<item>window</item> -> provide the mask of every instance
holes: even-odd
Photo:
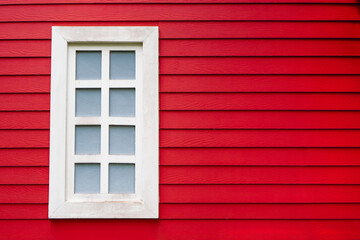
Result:
[[[157,218],[159,201],[158,184],[158,78],[158,27],[53,27],[52,34],[51,116],[50,133],[50,180],[49,203],[49,218]]]

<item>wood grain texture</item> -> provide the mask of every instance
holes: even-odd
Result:
[[[160,147],[360,147],[360,130],[160,130]],[[0,148],[44,148],[49,146],[49,130],[0,130],[3,139],[0,139]]]
[[[162,240],[168,239],[181,240],[185,238],[198,240],[202,239],[215,240],[221,239],[228,240],[233,240],[239,237],[243,239],[250,240],[266,239],[269,235],[279,240],[287,240],[290,234],[294,240],[302,240],[305,238],[338,240],[359,238],[360,234],[359,228],[360,224],[360,220],[259,220],[255,221],[251,220],[165,220],[124,220],[120,221],[106,220],[72,220],[68,219],[55,221],[47,220],[0,220],[0,232],[5,239],[12,240],[34,240],[45,239],[45,236],[57,236],[62,239],[76,240],[84,236],[85,231],[87,234],[87,238],[91,240],[102,238],[110,238],[115,235],[131,235],[133,240],[151,240],[155,239]]]
[[[189,39],[185,40],[171,39],[161,40],[159,44],[160,50],[160,56],[250,56],[360,56],[360,42],[356,40],[334,40],[328,39],[324,40],[320,39],[234,39]],[[49,40],[5,40],[0,42],[0,57],[50,57],[50,52],[51,48]]]
[[[185,39],[160,40],[160,56],[360,56],[360,41],[347,39],[349,40],[311,39]]]
[[[48,185],[0,185],[0,203],[47,203],[48,201],[48,189],[49,189]]]
[[[274,167],[265,167],[215,166],[160,166],[160,184],[360,184],[359,167],[313,167]],[[0,167],[0,184],[48,184],[48,167]]]
[[[160,73],[163,74],[360,74],[360,71],[358,67],[360,63],[360,58],[345,58],[317,57],[215,57],[168,57],[166,58],[160,58]]]
[[[244,21],[257,20],[267,21],[282,20],[288,20],[307,21],[311,20],[320,21],[328,20],[343,21],[353,21],[360,20],[360,14],[356,5],[310,4],[298,4],[300,5],[288,4],[205,4],[154,4],[79,4],[35,5],[11,5],[3,6],[0,10],[0,22],[33,21],[170,21],[185,21],[189,20],[194,21],[229,21],[240,20]]]
[[[160,75],[160,91],[163,92],[360,92],[360,75]]]
[[[360,185],[160,185],[160,202],[163,203],[360,203]],[[0,203],[48,203],[48,185],[0,185]]]
[[[360,74],[359,66],[360,62],[360,58],[342,57],[251,57],[176,57],[168,57],[164,58],[160,58],[160,74]],[[39,75],[50,74],[50,58],[2,58],[0,61],[0,75]]]
[[[34,94],[0,94],[0,111],[23,111],[21,110],[30,111],[49,111],[50,109],[50,94],[46,93],[42,93],[38,94]]]
[[[217,38],[225,39],[228,38],[319,38],[323,39],[336,38],[345,38],[347,39],[360,38],[360,22],[235,22],[227,21],[225,22],[58,22],[0,23],[0,39],[51,39],[51,27],[54,26],[157,26],[161,29],[160,34],[160,39],[189,39],[202,38],[200,39]]]
[[[0,143],[0,148],[44,148],[49,147],[49,130],[0,130],[0,136],[1,134]]]
[[[47,219],[47,204],[0,204],[0,218],[3,219]]]
[[[51,55],[51,41],[47,40],[7,40],[3,41],[0,41],[0,56],[3,57],[50,57]]]
[[[360,184],[360,177],[358,173],[360,169],[359,167],[273,167],[261,167],[211,166],[162,166],[160,169],[160,183],[163,184]]]
[[[360,75],[160,75],[160,92],[360,92]],[[0,76],[0,93],[50,93],[50,76],[34,76],[28,75],[18,76],[15,75],[11,76]]]
[[[163,129],[252,129],[360,129],[360,112],[356,111],[160,111],[160,128]],[[45,111],[31,112],[0,112],[0,129],[49,129],[50,125],[49,112]]]
[[[288,166],[360,166],[360,148],[160,148],[160,165],[206,165],[221,166],[225,165],[234,166]]]
[[[162,204],[160,207],[160,218],[163,219],[242,219],[359,219],[360,215],[360,204]]]
[[[360,130],[160,130],[160,147],[360,147]]]
[[[31,184],[49,184],[49,171],[48,167],[0,167],[0,184],[26,184],[24,185]]]
[[[160,204],[160,219],[247,219],[330,219],[359,219],[360,215],[360,204]],[[47,204],[0,204],[0,219],[47,219]]]
[[[27,76],[0,76],[0,93],[49,93],[50,91],[50,76],[40,76],[42,75],[34,76],[29,75]]]
[[[0,129],[49,129],[50,127],[50,112],[47,111],[43,112],[33,112],[29,111],[31,112],[0,112]],[[26,121],[23,120],[26,119]]]
[[[360,166],[360,148],[160,148],[160,165],[215,165],[246,166]],[[1,166],[48,166],[49,156],[49,150],[45,148],[43,149],[0,149],[0,154],[2,157],[0,163]]]
[[[160,75],[160,92],[360,92],[360,75]],[[11,76],[0,76],[0,93],[50,93],[50,76],[30,76],[32,75],[18,76],[15,75]]]
[[[342,93],[160,93],[160,110],[360,110],[360,94]]]
[[[328,203],[360,203],[360,186],[356,185],[160,185],[160,202],[163,203]]]
[[[165,129],[360,129],[360,112],[356,111],[160,111],[160,128]],[[0,112],[0,119],[2,114]],[[0,127],[2,126],[0,120]]]
[[[360,147],[359,114],[360,93],[359,48],[360,30],[358,1],[352,0],[155,0],[150,3],[143,0],[53,0],[3,0],[0,5],[0,90],[0,220],[0,229],[0,239],[109,239],[115,236],[130,236],[134,239],[205,239],[210,240],[225,239],[296,239],[360,239],[360,221],[351,219],[360,219],[359,190]],[[160,109],[161,138],[160,159],[160,220],[47,220],[49,143],[48,138],[50,97],[50,52],[51,26],[160,26]]]
[[[47,148],[37,149],[32,148],[28,149],[0,149],[0,166],[48,166],[49,164],[49,149]]]
[[[350,93],[260,93],[160,93],[160,110],[360,110],[360,94]],[[46,111],[50,110],[50,95],[45,93],[41,94],[33,93],[35,94],[0,94],[0,111]]]
[[[61,239],[75,240],[80,239],[86,234],[87,239],[93,240],[103,238],[109,239],[114,236],[131,235],[133,240],[164,240],[169,239],[176,240],[191,239],[198,240],[202,239],[213,240],[223,239],[224,240],[234,240],[239,238],[247,240],[253,240],[266,239],[270,236],[279,240],[288,240],[289,235],[293,240],[314,239],[326,239],[333,240],[356,239],[360,236],[360,220],[251,220],[164,220],[120,220],[116,221],[112,220],[75,220],[67,219],[65,220],[0,220],[0,233],[3,238],[10,240],[39,240],[48,239],[48,236],[55,236]]]
[[[319,39],[166,39],[160,41],[159,45],[160,49],[159,56],[360,56],[360,41],[351,39],[343,40]],[[50,57],[51,44],[50,40],[4,40],[0,42],[0,57]]]
[[[51,65],[50,58],[4,58],[0,59],[0,75],[49,75],[50,73],[50,67]]]

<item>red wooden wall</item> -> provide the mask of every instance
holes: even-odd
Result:
[[[360,239],[360,11],[358,0],[154,0],[150,3],[144,0],[1,0],[0,5],[0,225],[0,239],[175,239],[356,239]],[[47,220],[50,71],[51,26],[81,26],[85,25],[138,26],[160,26],[160,220]]]

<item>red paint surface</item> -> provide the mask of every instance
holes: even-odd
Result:
[[[161,239],[249,239],[360,239],[360,38],[359,7],[356,0],[219,0],[154,0],[150,2],[142,0],[54,0],[15,0],[0,2],[0,235],[0,239]],[[47,220],[49,145],[51,26],[160,26],[160,220]]]

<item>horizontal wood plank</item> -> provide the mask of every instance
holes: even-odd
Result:
[[[360,75],[160,75],[160,92],[360,92]],[[19,76],[14,75],[10,76],[0,76],[0,93],[50,93],[50,75],[42,76],[41,75],[35,76],[27,75]]]
[[[160,130],[160,147],[360,147],[360,130]],[[0,130],[0,134],[4,137],[0,141],[0,148],[45,148],[49,146],[49,130]]]
[[[0,129],[49,129],[50,127],[50,112],[46,111],[42,112],[41,111],[35,112],[29,111],[31,112],[0,112]],[[26,119],[26,121],[23,120]]]
[[[160,185],[160,202],[163,203],[360,203],[360,186],[356,185]]]
[[[54,26],[157,26],[161,29],[160,34],[161,39],[170,39],[177,38],[181,39],[208,38],[301,38],[346,38],[350,39],[355,38],[360,38],[360,32],[359,30],[360,22],[235,22],[227,21],[225,22],[133,22],[58,22],[0,23],[1,32],[0,33],[0,39],[51,39],[51,27]]]
[[[168,57],[164,58],[160,58],[160,74],[360,74],[359,66],[360,62],[360,58],[354,57]],[[50,74],[50,58],[0,58],[0,75],[39,75]]]
[[[360,130],[160,130],[160,147],[360,147]]]
[[[48,166],[49,164],[49,149],[47,148],[30,148],[28,149],[0,149],[0,166]]]
[[[215,166],[160,166],[160,184],[360,184],[359,167],[278,167],[265,167]],[[0,167],[0,184],[48,184],[48,167]]]
[[[113,236],[131,235],[133,240],[161,240],[165,239],[180,240],[186,239],[229,240],[240,239],[253,240],[266,239],[270,236],[275,239],[280,240],[288,240],[289,236],[294,240],[301,240],[309,238],[318,239],[340,240],[349,239],[358,239],[360,236],[360,220],[251,220],[193,220],[167,220],[163,219],[159,220],[110,220],[99,219],[95,220],[68,219],[64,220],[29,220],[0,220],[0,233],[3,238],[9,240],[35,240],[44,239],[48,236],[56,236],[62,239],[73,240],[84,238],[91,240],[96,240],[103,237],[110,238]]]
[[[160,75],[160,92],[360,92],[360,75]]]
[[[360,129],[360,111],[160,111],[160,128],[163,129],[253,129]],[[42,111],[34,112],[0,112],[0,129],[49,129],[50,119],[50,114],[48,111],[40,112]]]
[[[160,165],[190,165],[237,166],[255,166],[259,165],[270,166],[319,166],[323,165],[328,166],[335,166],[360,165],[360,148],[160,148]]]
[[[0,41],[0,57],[50,57],[51,55],[51,40],[2,40],[4,41]]]
[[[349,20],[351,21],[360,20],[360,14],[356,5],[310,4],[303,4],[299,5],[289,4],[208,4],[179,4],[175,5],[169,4],[148,4],[78,4],[36,5],[11,5],[3,6],[0,10],[0,22],[33,21],[175,21],[197,21],[212,20],[229,21],[240,20],[244,21],[257,20],[269,21],[280,20],[290,20],[305,21],[313,20],[317,21],[326,20],[344,21]]]
[[[160,109],[163,110],[360,110],[360,94],[342,93],[162,93],[160,96]]]
[[[49,130],[0,130],[0,136],[1,134],[0,143],[0,148],[45,148],[49,147]]]
[[[360,94],[350,93],[160,93],[160,110],[360,110]],[[46,111],[50,110],[50,94],[36,94],[0,94],[0,111]]]
[[[360,166],[360,148],[160,148],[160,165],[204,165],[257,166]],[[49,150],[45,148],[43,149],[0,149],[0,154],[2,157],[0,163],[1,166],[48,166],[49,158]]]
[[[360,64],[360,58],[345,58],[317,57],[215,57],[169,57],[165,58],[160,58],[160,73],[163,74],[360,74],[360,71],[358,67]]]
[[[48,203],[48,192],[49,186],[47,185],[0,185],[0,203]]]
[[[160,56],[360,56],[360,41],[356,40],[332,40],[328,39],[324,40],[316,39],[243,39],[208,39],[170,40],[160,40]]]
[[[51,59],[49,58],[3,58],[1,59],[0,60],[0,75],[49,75],[51,72]]]
[[[360,185],[160,185],[160,203],[360,203]],[[48,203],[48,185],[0,185],[0,203]]]
[[[360,129],[360,111],[160,111],[160,128],[165,129]],[[15,118],[16,114],[5,114],[0,113],[0,128],[5,125],[1,120],[1,116],[4,115],[4,119],[8,119],[7,116],[13,117],[15,126],[21,125],[21,123],[17,124]]]
[[[160,56],[360,56],[360,41],[348,39],[349,40],[313,39],[186,39],[169,39],[165,40],[160,40],[159,46]],[[51,40],[4,40],[0,42],[0,57],[50,57],[51,53]]]
[[[360,204],[160,204],[160,219],[360,219]],[[47,204],[0,204],[0,219],[47,219]]]
[[[360,204],[162,204],[160,207],[160,218],[163,219],[360,219]]]
[[[49,184],[49,168],[47,167],[0,167],[0,184]]]
[[[160,169],[160,183],[165,184],[359,184],[360,182],[359,167],[252,167],[218,166],[162,166]]]
[[[160,58],[160,74],[360,74],[359,66],[360,62],[360,58],[344,57],[253,57],[178,57],[168,57],[164,58]],[[37,75],[50,74],[50,58],[2,58],[0,61],[0,75]]]
[[[50,109],[50,94],[39,94],[35,93],[37,94],[0,94],[0,111],[23,111],[21,110],[30,111],[49,111]]]
[[[15,75],[11,76],[0,76],[0,93],[49,93],[50,91],[50,76],[40,76],[42,75],[34,76],[29,75],[27,76],[18,76]]]
[[[48,205],[46,204],[0,204],[0,219],[47,219],[48,211]]]

